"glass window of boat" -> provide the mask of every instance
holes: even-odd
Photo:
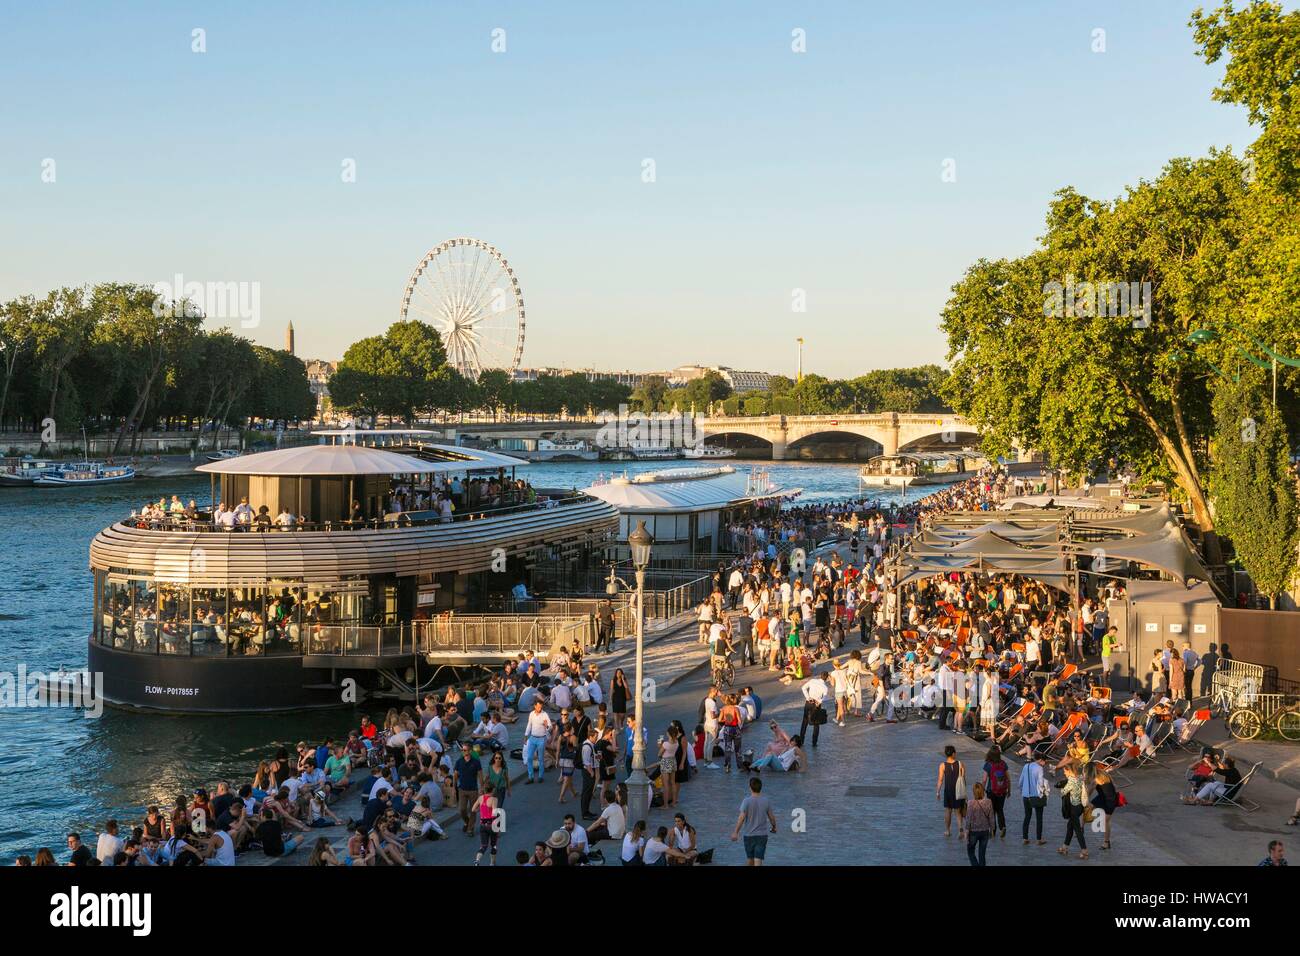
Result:
[[[129,649],[142,653],[156,653],[158,636],[157,592],[151,581],[136,579],[128,582],[132,597],[133,613],[132,642]]]
[[[226,656],[229,638],[227,601],[228,594],[225,588],[194,588],[191,593],[192,611],[192,622],[191,635],[193,654],[197,656]]]
[[[190,640],[191,636],[190,617],[191,594],[189,586],[160,583],[157,587],[157,620],[156,637],[159,653],[186,655],[190,654]]]

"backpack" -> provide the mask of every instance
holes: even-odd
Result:
[[[1009,792],[1009,783],[1006,763],[999,761],[990,765],[989,774],[989,789],[991,794],[1005,797]]]

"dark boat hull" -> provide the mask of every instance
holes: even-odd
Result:
[[[103,674],[103,696],[107,704],[131,709],[179,713],[245,713],[290,711],[350,706],[354,701],[345,699],[344,677],[355,677],[360,685],[368,675],[346,675],[330,669],[304,667],[301,656],[266,656],[231,658],[210,658],[127,653],[89,642],[88,670]],[[364,698],[365,688],[357,686],[356,700]]]

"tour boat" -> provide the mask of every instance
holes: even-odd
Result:
[[[25,457],[19,460],[0,465],[0,487],[28,487],[34,484],[37,478],[54,472],[61,466],[58,461]]]
[[[521,459],[490,451],[425,442],[430,432],[386,430],[317,432],[326,443],[253,453],[201,465],[195,470],[210,477],[210,500],[294,515],[291,524],[225,526],[205,510],[192,517],[149,520],[126,515],[100,532],[89,546],[94,612],[89,628],[87,669],[102,677],[104,701],[115,706],[172,712],[247,713],[351,706],[377,694],[410,698],[455,668],[497,667],[523,651],[544,658],[557,646],[584,641],[590,628],[590,616],[489,615],[490,601],[524,582],[532,592],[543,567],[600,568],[619,516],[611,505],[581,491],[531,488],[487,502],[467,492],[489,481],[508,486]],[[453,495],[453,508],[443,511],[433,500],[446,489]]]
[[[860,470],[859,479],[862,484],[871,487],[900,487],[905,488],[915,485],[927,485],[944,484],[961,480],[976,474],[975,470],[968,470],[968,456],[940,453],[915,452],[876,456],[869,460]]]
[[[109,484],[133,480],[136,475],[135,470],[129,466],[108,465],[97,462],[84,462],[62,465],[56,469],[35,479],[32,483],[38,487],[74,487]]]
[[[687,447],[684,452],[684,457],[690,459],[716,459],[731,458],[736,456],[736,450],[717,446],[702,444],[697,446]]]

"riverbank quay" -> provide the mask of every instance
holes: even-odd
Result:
[[[707,666],[708,660],[704,647],[696,642],[697,628],[693,614],[684,614],[670,620],[646,623],[643,667],[647,678],[652,680],[655,694]],[[598,666],[601,686],[606,689],[615,670],[623,669],[630,685],[634,680],[636,640],[633,634],[616,635],[614,653],[586,655],[584,661]],[[237,866],[304,865],[311,847],[306,846],[285,857],[272,858],[256,851],[241,853],[237,858]],[[435,819],[450,838],[465,843],[469,842],[460,832],[460,817],[455,807],[443,807],[435,812]],[[345,851],[349,835],[344,826],[323,827],[306,835],[309,844],[322,836],[328,838],[341,859]],[[330,807],[344,822],[350,817],[360,820],[362,810],[358,794],[350,790]],[[526,770],[518,760],[508,759],[513,795],[506,800],[506,806],[513,812],[517,794],[533,788],[525,783]],[[510,740],[506,753],[523,747],[526,723],[522,718],[508,725]],[[558,770],[548,770],[547,785],[536,787],[554,796],[558,788]],[[424,851],[440,844],[430,841],[416,841],[416,863],[425,863]],[[369,775],[363,767],[352,773],[353,780],[363,780]],[[647,751],[647,763],[655,756]]]
[[[968,865],[964,840],[943,833],[943,811],[935,796],[935,784],[945,745],[954,745],[973,783],[978,781],[989,743],[940,729],[935,721],[918,718],[896,724],[849,717],[843,729],[831,723],[821,728],[817,747],[805,742],[810,767],[803,773],[766,772],[759,775],[779,823],[768,843],[767,864],[793,866]],[[1065,829],[1055,789],[1044,812],[1043,846],[1021,842],[1023,807],[1014,790],[1006,805],[1007,835],[993,839],[987,859],[994,866],[1251,866],[1264,856],[1269,839],[1284,839],[1296,831],[1284,825],[1300,789],[1265,777],[1250,783],[1250,795],[1262,808],[1250,815],[1234,809],[1183,806],[1178,798],[1186,789],[1183,770],[1191,758],[1180,753],[1163,755],[1159,765],[1132,772],[1132,784],[1121,787],[1129,803],[1112,818],[1112,850],[1101,851],[1102,832],[1087,831],[1091,860],[1057,854]],[[744,865],[743,845],[730,840],[741,800],[748,794],[748,774],[701,767],[681,789],[677,808],[653,808],[646,819],[650,830],[672,826],[674,813],[682,812],[697,830],[699,850],[713,850],[713,865]],[[646,652],[647,673],[656,680],[656,699],[645,706],[650,741],[647,762],[654,763],[654,741],[673,718],[693,728],[700,700],[708,689],[707,660],[689,625],[666,634]],[[515,773],[499,840],[498,866],[514,865],[516,852],[528,852],[562,826],[565,813],[581,817],[577,799],[558,802],[559,776],[551,770],[543,784],[523,785]],[[802,682],[783,683],[779,675],[757,665],[737,668],[736,688],[752,685],[763,703],[762,719],[746,728],[741,748],[761,753],[770,737],[766,723],[773,718],[789,733],[798,733],[803,711]],[[477,836],[463,835],[455,811],[440,814],[447,839],[417,842],[414,853],[416,865],[473,865],[479,844]],[[619,865],[619,841],[598,843],[606,865]],[[1018,781],[1022,762],[1008,755],[1014,781]],[[301,850],[284,863],[304,863],[307,856]],[[852,638],[837,656],[860,646]]]

